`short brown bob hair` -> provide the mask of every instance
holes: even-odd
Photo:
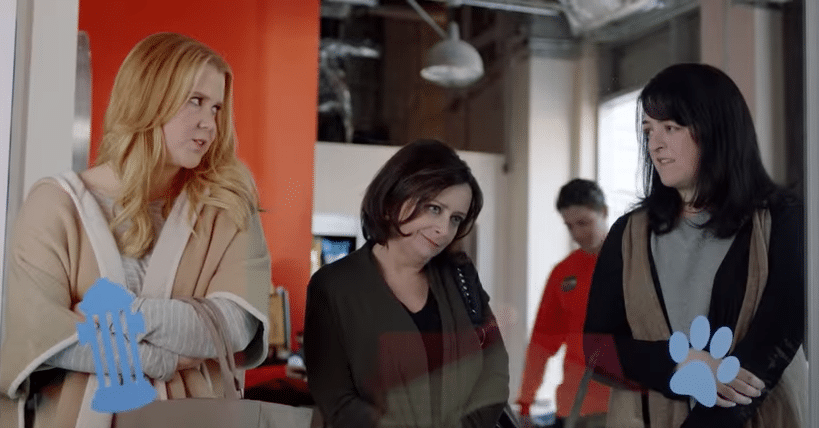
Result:
[[[468,184],[473,192],[468,211],[459,226],[453,242],[465,237],[471,230],[483,204],[483,197],[481,189],[467,164],[459,158],[455,151],[440,141],[428,139],[421,139],[404,146],[389,159],[376,175],[368,187],[362,202],[361,217],[364,239],[383,245],[390,239],[398,235],[405,236],[398,227],[412,220],[419,215],[424,204],[434,198],[442,191],[454,185]],[[415,206],[409,217],[399,223],[400,211],[406,201],[414,201]]]

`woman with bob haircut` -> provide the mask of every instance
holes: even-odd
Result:
[[[457,241],[469,233],[483,205],[481,190],[469,168],[451,148],[435,140],[419,140],[400,149],[379,171],[365,192],[361,214],[365,245],[344,258],[317,270],[308,284],[304,345],[309,387],[324,418],[333,428],[400,427],[494,427],[508,399],[508,355],[474,267],[465,255],[452,250]]]
[[[645,196],[635,210],[617,220],[603,245],[592,281],[585,326],[585,350],[587,361],[600,377],[632,388],[612,390],[607,426],[696,427],[803,427],[806,363],[803,349],[805,306],[804,298],[803,205],[798,199],[773,183],[763,167],[751,114],[737,86],[725,73],[709,65],[679,64],[668,67],[652,78],[640,94]],[[731,371],[729,356],[739,360]],[[729,333],[713,334],[723,327],[730,329]]]
[[[137,336],[142,369],[157,391],[157,399],[214,396],[220,370],[202,362],[217,355],[209,334],[191,306],[178,298],[192,296],[210,298],[227,318],[228,341],[235,352],[242,352],[243,367],[257,366],[267,355],[267,297],[270,285],[270,261],[258,215],[259,201],[250,173],[235,155],[236,138],[232,124],[233,73],[223,57],[193,38],[173,33],[158,33],[141,40],[126,57],[116,77],[104,121],[102,142],[96,165],[80,174],[70,172],[37,181],[30,191],[17,218],[10,254],[3,341],[0,346],[1,426],[68,427],[111,427],[114,415],[93,411],[89,405],[98,385],[91,347],[78,343],[76,324],[85,320],[77,305],[98,278],[105,277],[124,286],[136,297],[131,308],[142,312],[146,332]]]

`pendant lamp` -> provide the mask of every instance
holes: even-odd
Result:
[[[461,88],[466,87],[474,83],[484,75],[484,67],[480,54],[472,45],[460,39],[458,23],[450,21],[448,29],[449,33],[444,32],[426,12],[419,6],[415,0],[407,0],[410,5],[444,38],[425,53],[424,66],[420,73],[425,80],[440,86],[450,88]]]

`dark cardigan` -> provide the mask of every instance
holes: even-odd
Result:
[[[372,242],[345,258],[323,267],[313,275],[308,286],[304,346],[309,385],[313,396],[326,419],[334,428],[383,426],[385,417],[391,424],[400,419],[402,426],[425,426],[420,421],[428,417],[425,413],[432,412],[433,426],[441,426],[443,419],[451,426],[493,427],[508,398],[508,357],[488,305],[488,296],[481,290],[483,306],[487,321],[494,327],[482,346],[454,283],[454,271],[444,256],[435,257],[426,267],[426,273],[442,317],[443,369],[429,370],[421,335],[410,315],[392,293],[382,276],[372,253]],[[421,387],[428,397],[411,397],[410,401],[418,400],[407,409],[390,409],[388,404],[395,390],[426,382],[428,386]],[[442,388],[441,404],[425,404],[432,388]],[[446,415],[447,410],[464,413]]]
[[[748,332],[731,354],[739,359],[742,366],[764,381],[766,387],[761,397],[753,399],[751,405],[739,405],[731,408],[694,406],[683,427],[741,427],[752,416],[771,388],[775,385],[803,342],[805,325],[805,301],[803,207],[801,203],[791,200],[780,199],[770,205],[771,229],[769,252],[769,273],[766,287]],[[623,291],[623,270],[622,239],[630,213],[617,220],[603,245],[593,277],[584,329],[588,337],[613,337],[617,356],[605,355],[606,350],[593,340],[586,340],[585,354],[603,353],[596,363],[598,373],[615,382],[659,391],[669,398],[688,401],[689,397],[677,395],[670,391],[669,382],[676,364],[670,357],[667,340],[654,342],[634,340],[626,316]],[[715,275],[708,318],[711,326],[726,326],[735,329],[747,281],[751,227],[749,222],[739,230],[733,243]],[[648,251],[654,285],[667,322],[667,315],[650,247]],[[620,367],[611,366],[613,361],[619,361]]]

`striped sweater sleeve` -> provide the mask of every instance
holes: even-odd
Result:
[[[146,329],[145,333],[138,336],[140,357],[143,371],[148,377],[168,380],[172,377],[180,355],[195,358],[216,358],[216,351],[207,329],[191,306],[182,301],[170,299],[137,298],[131,308],[142,310]],[[259,321],[237,304],[227,299],[219,298],[210,299],[220,308],[227,321],[227,332],[231,347],[236,353],[248,346],[259,327]],[[91,347],[77,343],[52,356],[45,362],[46,366],[91,373],[95,372]]]
[[[136,298],[133,307],[141,310],[145,319],[145,332],[139,339],[182,356],[197,358],[216,358],[216,352],[209,332],[192,307],[183,301],[170,299]],[[245,349],[250,343],[259,327],[259,321],[233,301],[222,298],[210,298],[223,313],[227,321],[227,333],[231,348],[235,352]]]

